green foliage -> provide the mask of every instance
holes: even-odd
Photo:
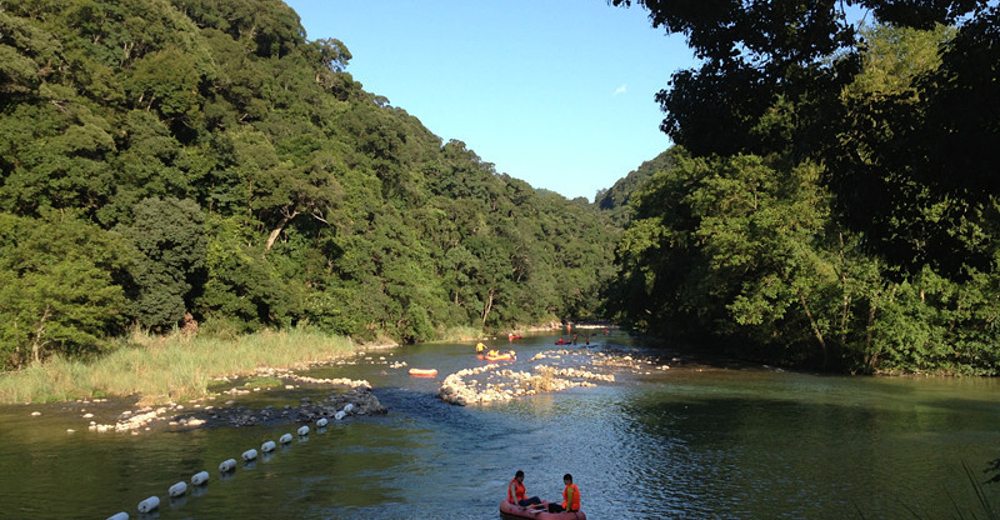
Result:
[[[60,246],[65,259],[103,258],[92,250],[122,248],[133,261],[86,268],[94,314],[115,317],[65,332],[87,334],[79,349],[55,338],[43,348],[71,356],[78,350],[97,351],[122,323],[132,322],[151,332],[169,332],[188,311],[205,329],[224,336],[304,324],[316,330],[367,340],[423,341],[462,327],[501,329],[563,317],[591,317],[599,307],[598,288],[609,276],[614,232],[595,208],[535,189],[498,172],[459,142],[443,143],[415,118],[364,89],[345,71],[352,56],[345,43],[330,37],[308,42],[295,12],[276,0],[83,0],[66,5],[39,0],[0,4],[0,217],[23,223],[64,211],[89,232],[116,239]],[[33,334],[23,325],[46,315],[7,291],[8,305],[20,312],[17,341],[4,341],[3,363],[20,365],[32,357]],[[25,246],[9,246],[0,262]],[[5,277],[27,284],[20,271]]]
[[[838,4],[743,0],[732,4],[635,1],[649,9],[653,25],[684,34],[702,61],[700,69],[675,72],[671,88],[657,96],[667,115],[662,128],[685,149],[672,152],[673,162],[631,194],[632,219],[618,246],[619,279],[610,286],[610,303],[623,319],[643,329],[714,338],[716,344],[774,362],[814,365],[853,371],[925,371],[996,374],[998,368],[995,317],[1000,307],[1000,217],[995,170],[1000,143],[995,114],[998,8],[995,3],[946,1],[919,3],[867,0],[855,3],[874,12],[875,26],[858,26]]]
[[[140,254],[132,272],[137,292],[134,298],[136,308],[135,312],[140,324],[154,331],[168,331],[178,324],[189,308],[194,297],[193,288],[203,283],[205,257],[206,253],[204,219],[201,209],[192,200],[180,200],[173,198],[161,199],[154,197],[141,201],[134,209],[134,222],[121,233],[131,241]]]
[[[109,337],[121,332],[127,305],[123,290],[115,281],[123,269],[128,267],[132,254],[126,242],[115,233],[102,230],[76,217],[70,212],[45,211],[40,219],[0,213],[0,313],[4,317],[0,322],[0,366],[14,368],[43,360],[53,354],[87,355],[107,349]]]

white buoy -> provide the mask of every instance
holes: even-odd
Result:
[[[186,494],[187,490],[187,484],[184,481],[178,482],[169,488],[168,492],[170,497],[178,497]]]
[[[241,456],[244,461],[251,461],[256,459],[258,455],[258,451],[254,449],[250,449],[245,451]]]
[[[334,416],[337,421],[342,420],[346,415],[347,414],[343,411],[338,411]]]
[[[292,434],[286,433],[279,438],[279,442],[282,444],[288,444],[292,442],[293,438]]]
[[[297,432],[299,436],[306,436],[308,435],[310,430],[308,426],[303,426],[298,429],[298,432]]]
[[[346,413],[351,413],[354,409],[355,407],[353,403],[349,403],[344,406],[343,411]]]
[[[316,426],[321,428],[327,426],[328,422],[328,419],[324,417],[325,418],[321,418],[316,422]]]
[[[125,512],[120,512],[113,515],[106,520],[129,520],[129,515]]]
[[[275,449],[276,445],[274,441],[266,441],[261,447],[261,451],[265,453],[273,452]]]
[[[236,459],[229,459],[222,462],[219,467],[220,472],[225,473],[232,471],[236,468]]]
[[[209,479],[209,474],[206,470],[201,472],[197,473],[191,477],[191,484],[195,486],[199,486],[205,484]]]
[[[144,500],[139,503],[137,507],[139,513],[147,513],[153,511],[159,507],[160,501],[157,496],[151,496]]]

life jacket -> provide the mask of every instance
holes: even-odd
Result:
[[[564,490],[563,495],[564,499],[562,506],[565,510],[578,511],[580,508],[580,496],[578,487],[574,484],[568,484]],[[571,504],[569,498],[570,493],[572,497]]]
[[[480,342],[476,345],[476,350],[477,352],[481,352],[486,349],[486,345],[484,343]]]
[[[525,498],[526,489],[524,485],[517,481],[516,477],[514,477],[508,487],[508,501],[514,504],[518,504],[518,501]],[[512,484],[514,488],[514,492],[512,497]]]

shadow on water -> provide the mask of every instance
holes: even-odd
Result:
[[[852,519],[911,519],[907,506],[923,512],[926,518],[955,518],[951,496],[961,504],[969,491],[963,461],[974,469],[999,455],[1000,415],[995,382],[822,377],[760,370],[674,370],[620,378],[612,383],[480,406],[455,407],[433,397],[445,374],[477,364],[467,345],[436,345],[368,355],[354,365],[318,368],[316,377],[368,379],[388,412],[385,416],[348,418],[298,440],[222,479],[217,464],[293,430],[296,425],[214,428],[175,434],[65,434],[45,407],[41,417],[31,418],[23,407],[0,408],[0,436],[7,442],[0,452],[0,519],[105,518],[123,509],[136,519],[135,504],[150,495],[161,497],[160,519],[457,519],[496,520],[506,484],[517,469],[525,471],[528,494],[560,501],[563,473],[572,473],[581,489],[583,508],[590,519]],[[212,474],[208,486],[172,502],[166,498],[167,487],[203,469]],[[389,368],[399,363],[440,369],[442,376],[435,379],[410,378],[404,368]],[[517,344],[526,356],[551,347],[552,337]]]

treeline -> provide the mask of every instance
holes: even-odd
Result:
[[[116,339],[135,327],[157,332],[198,325],[200,332],[239,334],[265,328],[306,327],[361,340],[388,338],[407,343],[429,339],[451,327],[474,327],[490,331],[556,319],[594,317],[601,283],[610,276],[613,244],[619,232],[582,198],[571,201],[502,174],[459,141],[443,143],[415,118],[362,87],[345,69],[352,57],[344,44],[334,39],[307,40],[297,15],[279,0],[20,0],[0,4],[0,368],[18,367],[53,355],[88,356],[116,346]]]
[[[855,372],[936,372],[996,374],[1000,361],[1000,174],[1000,81],[1000,9],[996,2],[862,0],[843,2],[776,2],[760,0],[699,4],[614,0],[615,5],[637,4],[646,7],[655,26],[683,34],[702,61],[698,69],[677,71],[658,98],[667,115],[662,127],[677,144],[661,169],[629,196],[632,219],[616,251],[620,275],[610,292],[609,304],[621,320],[643,330],[674,335],[740,355],[780,363]]]

